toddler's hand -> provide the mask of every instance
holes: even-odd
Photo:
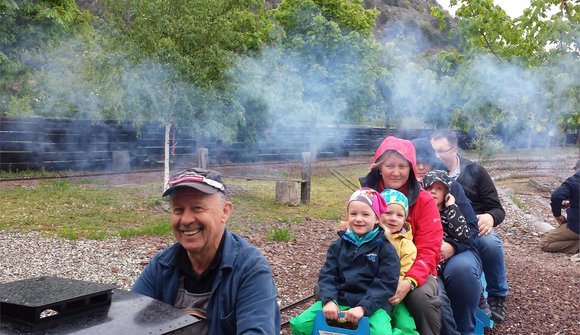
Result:
[[[345,316],[343,317],[349,322],[354,323],[358,323],[358,322],[363,315],[364,317],[364,311],[363,307],[359,306],[357,306],[357,307],[349,309],[349,310],[345,312]]]
[[[337,320],[338,318],[338,313],[339,309],[337,305],[334,301],[328,301],[324,306],[322,310],[323,313],[326,319],[331,320]]]
[[[449,194],[446,195],[445,200],[445,207],[447,207],[451,205],[455,204],[455,199],[453,195],[449,193]]]

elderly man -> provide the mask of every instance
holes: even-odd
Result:
[[[278,334],[280,330],[280,313],[277,301],[277,293],[270,266],[259,250],[237,235],[232,233],[226,229],[226,223],[233,209],[233,204],[226,198],[226,189],[219,174],[214,171],[194,168],[182,171],[174,176],[167,184],[162,196],[169,196],[171,205],[171,226],[177,242],[154,257],[137,280],[133,288],[133,292],[140,293],[185,310],[204,321],[200,322],[207,328],[197,334]]]
[[[463,186],[466,196],[471,202],[473,209],[477,215],[477,221],[479,233],[473,242],[480,255],[487,284],[488,300],[491,311],[491,317],[496,322],[501,322],[505,319],[504,303],[509,291],[507,280],[504,254],[502,242],[493,228],[503,222],[505,215],[505,211],[499,199],[498,193],[491,177],[483,167],[458,155],[458,140],[455,132],[449,130],[435,131],[431,137],[431,144],[438,158],[445,164],[449,171],[449,175],[454,178]]]

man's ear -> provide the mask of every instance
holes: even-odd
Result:
[[[224,222],[226,222],[230,216],[233,211],[233,206],[232,202],[228,201],[225,201],[223,209],[223,216]]]

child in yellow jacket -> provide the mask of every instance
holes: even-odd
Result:
[[[408,213],[408,201],[406,196],[397,190],[389,189],[385,189],[381,194],[385,199],[388,206],[386,213],[382,214],[380,220],[380,224],[385,231],[385,234],[394,247],[396,252],[400,259],[401,264],[399,276],[399,281],[411,279],[405,279],[405,274],[411,267],[417,255],[417,250],[414,243],[410,224],[406,221]],[[398,303],[390,302],[394,305],[391,317],[391,322],[394,335],[419,335],[413,318],[403,302]],[[410,287],[414,287],[414,281]]]

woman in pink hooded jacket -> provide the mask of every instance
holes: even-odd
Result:
[[[395,295],[388,300],[392,304],[398,304],[404,299],[407,306],[415,320],[419,333],[423,335],[440,335],[441,317],[439,291],[436,278],[437,272],[436,268],[440,258],[440,250],[443,236],[443,232],[438,209],[434,200],[428,192],[422,189],[416,178],[416,156],[415,149],[411,141],[390,136],[385,138],[375,153],[370,172],[365,176],[359,179],[361,186],[372,188],[380,192],[387,188],[395,189],[406,195],[409,202],[409,211],[408,218],[413,234],[413,241],[417,248],[417,257],[404,279],[400,281]]]

